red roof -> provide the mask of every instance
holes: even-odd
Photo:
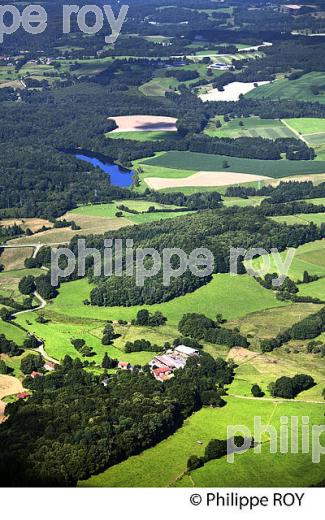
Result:
[[[120,362],[119,361],[118,366],[120,367],[124,366],[122,367],[128,367],[129,365],[129,363],[127,362]]]
[[[25,399],[31,396],[30,395],[28,392],[22,392],[18,394],[17,393],[17,398],[20,399]]]
[[[42,376],[42,374],[40,372],[34,371],[31,373],[31,377],[33,377],[33,378]]]
[[[44,366],[47,367],[55,368],[56,367],[55,363],[51,362],[52,361],[47,361]]]
[[[159,376],[161,374],[168,373],[166,372],[171,372],[171,369],[167,367],[160,367],[153,370],[153,371],[155,375]]]

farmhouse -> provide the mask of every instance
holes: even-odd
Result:
[[[56,368],[56,364],[50,361],[47,361],[44,365],[44,369],[48,371],[54,371]]]
[[[156,379],[162,382],[171,378],[172,376],[173,378],[173,374],[171,369],[167,367],[158,367],[160,368],[153,369],[152,373]]]
[[[184,345],[179,345],[179,346],[175,348],[175,351],[182,355],[186,357],[191,357],[199,355],[199,351],[198,349],[194,349],[190,347],[188,347]]]
[[[34,379],[38,377],[42,377],[44,375],[41,373],[36,371],[32,371],[31,373],[31,377]]]
[[[156,356],[149,364],[152,373],[156,379],[160,381],[164,381],[169,379],[173,376],[173,372],[178,369],[186,367],[187,360],[191,357],[199,355],[199,351],[195,349],[188,347],[184,345],[180,345],[173,350],[168,350],[165,354]]]
[[[122,370],[132,370],[133,367],[132,367],[130,363],[126,362],[122,362],[121,360],[118,364],[118,368]]]

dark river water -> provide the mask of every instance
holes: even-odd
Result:
[[[76,158],[81,160],[87,162],[95,167],[97,167],[110,176],[111,182],[112,185],[122,187],[130,187],[132,183],[132,179],[134,172],[123,168],[108,159],[103,162],[97,158],[93,156],[89,156],[82,153],[75,154]]]

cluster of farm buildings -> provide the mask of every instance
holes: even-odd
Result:
[[[165,354],[155,356],[153,360],[149,364],[152,373],[154,377],[158,380],[162,382],[172,378],[174,375],[174,371],[179,369],[184,368],[189,358],[199,355],[199,351],[195,349],[188,347],[184,345],[179,345],[173,350],[167,350]]]

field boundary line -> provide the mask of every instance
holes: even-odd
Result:
[[[296,130],[289,125],[284,119],[280,119],[281,122],[291,131],[302,141],[309,146],[309,144],[307,140]]]

